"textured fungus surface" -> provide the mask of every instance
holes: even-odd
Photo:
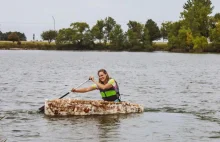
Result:
[[[45,114],[49,116],[62,116],[81,115],[93,115],[97,114],[101,115],[108,114],[130,113],[140,113],[144,111],[144,107],[142,105],[126,102],[110,102],[99,100],[85,100],[65,99],[56,99],[54,100],[49,100],[45,101]]]

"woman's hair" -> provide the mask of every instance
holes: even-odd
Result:
[[[98,74],[99,77],[99,73],[102,72],[107,75],[106,78],[108,81],[110,78],[106,70],[104,69],[100,69],[97,74]],[[99,78],[99,83],[104,84],[104,82],[102,82]]]

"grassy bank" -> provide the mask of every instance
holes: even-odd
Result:
[[[168,45],[167,42],[154,42],[153,45],[152,45],[154,50],[157,51],[169,51]]]
[[[90,51],[88,50],[105,51],[137,51],[141,52],[152,51],[162,51],[188,53],[186,52],[195,53],[200,53],[205,52],[205,53],[209,52],[214,53],[220,53],[220,43],[219,45],[209,44],[208,47],[205,48],[201,50],[196,51],[196,50],[186,50],[179,48],[172,48],[174,49],[169,48],[167,42],[154,42],[152,46],[151,50],[141,49],[143,48],[138,48],[137,50],[127,49],[126,47],[114,48],[113,48],[108,45],[107,46],[103,44],[95,44],[89,47],[87,46],[79,46],[71,44],[57,45],[54,42],[50,44],[48,42],[36,41],[35,42],[31,41],[22,41],[20,45],[17,44],[17,42],[13,43],[14,42],[4,41],[0,41],[0,50],[85,50]]]
[[[36,41],[35,42],[29,41],[22,41],[20,45],[16,42],[12,43],[14,42],[4,41],[0,41],[0,49],[3,50],[3,49],[8,50],[56,50],[56,46],[55,43],[53,43],[49,44],[48,42],[44,42]]]
[[[20,45],[17,44],[17,42],[5,41],[0,41],[0,50],[99,50],[120,51],[128,51],[130,50],[125,47],[117,48],[112,48],[108,46],[110,45],[105,46],[104,44],[94,44],[94,45],[90,47],[86,46],[80,46],[80,47],[76,45],[68,44],[60,45],[56,45],[54,42],[50,44],[48,42],[44,42],[36,41],[35,42],[31,41],[22,41]],[[167,44],[166,42],[159,42],[153,44],[153,49],[157,51],[165,51],[168,49]],[[142,51],[140,48],[139,51]],[[145,51],[147,50],[142,50]]]

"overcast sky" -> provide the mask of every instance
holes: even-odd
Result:
[[[0,29],[2,32],[15,31],[24,32],[28,40],[32,40],[34,34],[35,34],[35,39],[41,40],[40,35],[42,31],[49,30],[54,28],[54,24],[52,16],[55,18],[55,24],[56,30],[63,28],[67,28],[71,23],[80,21],[87,22],[91,27],[95,24],[97,20],[103,19],[108,16],[110,16],[116,20],[116,22],[122,26],[125,31],[127,28],[127,24],[129,20],[134,20],[140,22],[144,24],[148,19],[152,19],[160,25],[164,21],[176,21],[180,18],[180,14],[183,10],[183,4],[188,0],[0,0],[1,7],[0,8]],[[220,0],[212,0],[213,6],[215,6],[213,13],[220,12]]]

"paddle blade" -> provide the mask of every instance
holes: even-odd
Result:
[[[43,106],[39,108],[39,112],[44,112],[44,106]]]
[[[39,112],[44,112],[44,107],[46,106],[43,106],[39,108]],[[87,80],[75,88],[77,88],[81,86],[90,80],[91,79],[87,79]],[[68,95],[70,92],[67,92],[67,93],[60,97],[59,99],[61,99]]]
[[[39,108],[39,112],[43,113],[44,111],[44,107],[46,106],[43,106]],[[67,93],[59,98],[60,99],[61,99],[68,95],[70,92]]]

